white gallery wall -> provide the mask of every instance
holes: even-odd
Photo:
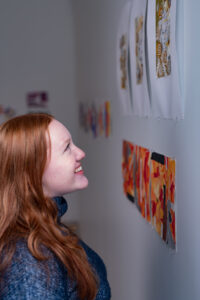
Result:
[[[124,116],[121,109],[117,86],[116,73],[116,40],[120,13],[126,1],[122,0],[71,0],[75,18],[76,56],[76,71],[77,97],[80,101],[105,100],[111,100],[112,136],[107,139],[100,137],[94,140],[91,135],[79,130],[79,143],[86,152],[85,171],[89,179],[90,184],[87,190],[79,192],[81,213],[80,212],[81,235],[88,243],[102,255],[107,266],[109,279],[112,290],[113,300],[196,300],[200,298],[200,287],[199,283],[200,273],[200,199],[199,194],[200,178],[199,174],[200,166],[200,137],[199,133],[200,117],[199,52],[200,54],[199,19],[200,4],[199,0],[186,1],[178,0],[177,19],[177,37],[180,77],[183,83],[182,96],[185,106],[185,116],[183,120],[175,121],[170,120]],[[142,217],[135,206],[127,200],[123,193],[123,186],[121,170],[122,144],[123,139],[153,150],[176,159],[177,245],[177,252],[170,251],[151,227]]]
[[[77,141],[77,111],[75,97],[75,80],[74,31],[72,12],[70,1],[62,0],[57,1],[51,0],[19,0],[15,1],[11,0],[0,0],[0,101],[0,105],[13,107],[17,114],[27,113],[29,109],[26,106],[26,92],[47,91],[49,96],[49,111],[69,128],[75,141]],[[78,213],[78,204],[76,200],[76,195],[71,195],[73,201],[69,201],[70,208],[67,217],[71,220],[77,219]],[[0,122],[4,121],[4,117],[0,116]]]

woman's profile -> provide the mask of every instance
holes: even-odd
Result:
[[[16,117],[0,125],[0,299],[5,300],[45,299],[52,300],[109,300],[111,296],[104,264],[99,256],[66,227],[61,224],[60,217],[67,211],[67,204],[62,195],[87,187],[88,182],[81,165],[81,161],[86,154],[74,144],[67,128],[48,114],[35,113]]]

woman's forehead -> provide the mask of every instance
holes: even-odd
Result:
[[[55,145],[59,146],[61,144],[65,141],[72,138],[71,137],[70,132],[68,130],[63,124],[58,121],[54,119],[50,124],[49,127],[49,134],[52,146]]]

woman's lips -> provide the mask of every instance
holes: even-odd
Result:
[[[84,173],[83,170],[82,166],[80,166],[75,169],[75,174],[83,174]]]

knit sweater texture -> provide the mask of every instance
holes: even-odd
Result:
[[[41,299],[49,300],[80,300],[77,294],[77,286],[76,282],[72,282],[67,275],[67,271],[65,267],[52,251],[43,246],[44,253],[49,259],[45,261],[39,261],[33,257],[27,246],[26,240],[19,240],[16,245],[16,250],[10,266],[4,275],[4,279],[0,286],[0,300],[43,300]],[[110,300],[111,294],[105,266],[102,260],[96,252],[95,252],[82,241],[80,241],[81,246],[83,247],[87,255],[91,267],[95,270],[99,280],[99,289],[95,300]],[[60,217],[67,211],[67,201],[62,197],[56,197],[54,200],[58,207],[58,222],[60,221]]]

